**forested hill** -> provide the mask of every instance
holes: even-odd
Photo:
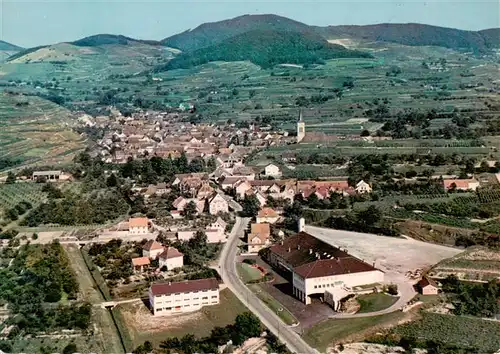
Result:
[[[0,40],[0,51],[19,51],[23,49],[23,48],[17,46],[7,42]]]
[[[290,32],[266,30],[254,30],[239,35],[212,46],[181,54],[165,65],[157,68],[157,71],[192,67],[214,61],[241,61],[248,60],[255,64],[265,68],[284,63],[297,64],[309,64],[320,63],[327,59],[352,57],[372,57],[367,53],[350,50],[342,46],[329,43],[318,35],[308,33]]]
[[[485,52],[492,48],[497,47],[500,43],[500,29],[492,29],[481,31],[470,31],[413,23],[406,24],[382,24],[359,26],[338,26],[316,27],[316,31],[327,38],[339,38],[348,36],[352,38],[376,41],[394,42],[400,44],[412,46],[437,46],[459,50],[469,50],[477,52]]]
[[[203,24],[193,29],[172,36],[162,40],[165,45],[185,51],[191,51],[210,46],[221,42],[225,40],[243,33],[255,30],[268,30],[298,32],[312,31],[308,25],[283,17],[275,15],[243,15],[235,18],[217,22]]]

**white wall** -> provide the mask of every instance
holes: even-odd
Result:
[[[183,256],[181,256],[179,257],[170,258],[166,259],[160,258],[159,261],[159,267],[161,268],[164,266],[166,266],[168,271],[176,268],[180,268],[183,267]]]
[[[156,250],[146,251],[148,250],[143,250],[143,257],[148,257],[152,259],[156,259],[159,254],[160,254],[165,250],[163,249],[157,249],[159,250],[154,249]]]
[[[129,229],[129,233],[132,234],[147,234],[148,232],[148,227],[130,227]]]

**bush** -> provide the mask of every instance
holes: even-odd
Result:
[[[387,293],[391,295],[398,295],[398,288],[396,284],[390,284],[387,288]]]
[[[251,265],[252,265],[256,264],[256,260],[254,259],[245,259],[241,262]]]

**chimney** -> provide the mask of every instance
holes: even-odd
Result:
[[[309,249],[309,254],[312,254],[313,250],[311,249]]]
[[[170,287],[172,283],[171,282],[170,280],[168,283],[168,284]]]
[[[283,240],[282,241],[281,239],[280,244],[283,245]]]
[[[315,254],[317,259],[320,259],[320,255],[317,251]]]
[[[288,250],[288,252],[291,252],[291,247],[289,247]]]
[[[301,244],[297,245],[297,249],[300,250],[300,245]]]

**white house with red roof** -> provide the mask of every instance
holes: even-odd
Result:
[[[464,191],[471,190],[475,191],[480,185],[480,183],[474,178],[470,178],[472,179],[444,179],[443,182],[443,187],[445,191],[454,190],[462,190]]]
[[[158,242],[154,240],[149,240],[143,245],[142,252],[143,257],[147,257],[151,259],[156,259],[160,253],[161,254],[164,250],[164,246]]]
[[[183,268],[183,254],[173,247],[165,247],[163,252],[158,255],[159,265],[160,269],[164,267],[169,271],[176,268]]]
[[[263,207],[258,213],[256,217],[256,222],[259,223],[266,223],[273,224],[277,222],[279,218],[279,216],[277,212],[273,209],[268,207]]]
[[[137,217],[135,218],[130,218],[128,223],[129,233],[132,234],[145,234],[149,233],[149,219],[144,217]]]
[[[220,301],[219,294],[219,286],[218,281],[214,278],[193,280],[176,282],[158,283],[152,284],[149,290],[149,299],[150,305],[153,315],[167,315],[186,312],[191,312],[199,310],[205,306],[217,305]]]

